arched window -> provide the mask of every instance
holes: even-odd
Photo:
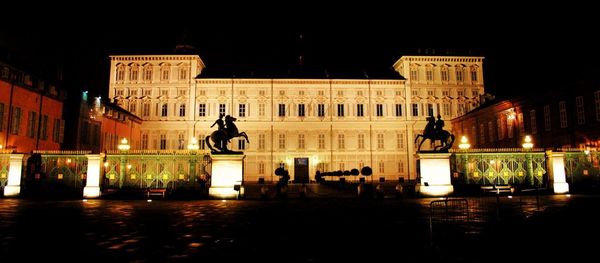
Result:
[[[144,75],[143,77],[144,81],[150,81],[152,80],[153,68],[151,64],[146,64],[144,67]]]
[[[130,67],[130,71],[129,80],[132,81],[136,81],[138,80],[139,66],[136,64],[132,64]]]
[[[124,80],[125,72],[125,68],[123,64],[118,64],[116,67],[116,80],[118,81],[122,81]]]

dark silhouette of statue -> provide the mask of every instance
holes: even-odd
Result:
[[[421,152],[421,147],[425,140],[429,139],[434,145],[434,152],[447,152],[452,146],[454,142],[455,136],[449,132],[443,129],[444,125],[444,122],[439,114],[437,122],[433,116],[428,116],[427,119],[428,122],[425,127],[422,134],[417,135],[415,139],[416,144],[420,137],[422,139],[417,147],[417,152]],[[436,141],[440,141],[439,145],[434,144]]]
[[[239,132],[237,127],[234,123],[237,119],[229,115],[225,116],[225,120],[223,120],[224,114],[220,114],[219,118],[211,126],[211,128],[216,125],[218,126],[218,129],[205,138],[206,143],[211,150],[212,154],[221,153],[242,153],[240,152],[232,151],[226,147],[228,143],[229,143],[230,139],[237,137],[244,137],[249,144],[248,137],[245,132]]]

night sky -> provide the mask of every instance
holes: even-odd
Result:
[[[64,77],[68,91],[89,90],[97,94],[105,94],[108,88],[109,54],[157,54],[172,53],[176,44],[183,39],[194,46],[207,66],[206,72],[231,75],[246,71],[268,72],[295,65],[299,53],[304,53],[306,65],[318,69],[341,72],[388,72],[393,63],[403,55],[417,55],[418,49],[435,48],[438,55],[450,49],[459,53],[486,56],[484,63],[486,91],[499,95],[512,95],[524,90],[541,90],[570,81],[594,65],[599,57],[598,40],[592,40],[598,32],[598,23],[585,7],[545,6],[546,10],[491,6],[478,10],[458,11],[442,8],[437,10],[360,5],[340,8],[332,7],[317,11],[309,6],[277,7],[279,11],[261,9],[192,7],[181,9],[164,9],[161,18],[154,17],[156,10],[135,11],[131,9],[121,12],[104,8],[97,10],[98,14],[82,13],[75,15],[66,11],[55,13],[36,12],[31,15],[44,22],[31,23],[24,19],[0,28],[0,59],[12,61],[43,75],[53,75],[57,67],[64,67]],[[489,14],[491,7],[498,14]]]

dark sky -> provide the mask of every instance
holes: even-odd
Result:
[[[130,9],[118,12],[110,8],[99,8],[96,14],[78,12],[76,16],[67,11],[52,13],[37,11],[29,14],[40,22],[18,19],[9,26],[0,26],[0,49],[10,50],[12,60],[23,61],[23,65],[33,65],[35,70],[48,74],[58,65],[64,65],[66,78],[70,90],[90,90],[94,92],[106,92],[109,67],[108,54],[158,54],[171,52],[186,32],[188,42],[194,45],[207,66],[207,71],[230,73],[246,69],[269,70],[287,67],[294,62],[300,49],[304,50],[307,64],[317,68],[346,71],[386,71],[401,55],[414,55],[418,48],[453,49],[485,56],[484,66],[487,92],[509,96],[525,89],[540,91],[559,82],[565,82],[596,63],[600,44],[595,39],[599,25],[589,8],[577,6],[557,6],[525,9],[491,4],[481,9],[457,11],[442,7],[434,10],[427,7],[403,8],[396,6],[357,5],[314,9],[311,5],[263,8],[254,6],[250,9],[239,7],[234,9],[210,7],[168,8],[161,11]],[[303,44],[299,45],[298,34],[304,35]]]

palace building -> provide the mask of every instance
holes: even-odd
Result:
[[[445,129],[451,130],[450,119],[461,116],[479,104],[479,98],[484,94],[483,57],[437,56],[403,56],[393,65],[395,77],[375,79],[364,76],[360,78],[337,78],[330,76],[319,78],[265,78],[247,77],[219,78],[204,74],[205,65],[198,55],[120,55],[111,57],[109,96],[119,105],[142,119],[140,140],[132,144],[132,149],[184,149],[197,137],[201,151],[210,152],[203,139],[217,128],[209,128],[223,113],[237,118],[236,126],[249,135],[250,144],[240,137],[232,140],[231,149],[243,151],[246,155],[244,172],[245,182],[255,182],[262,178],[268,181],[277,179],[273,171],[282,165],[289,170],[291,179],[301,183],[313,180],[317,170],[324,171],[349,170],[366,166],[372,167],[374,178],[415,180],[414,137],[421,133],[426,123],[426,117],[441,115],[446,122]]]

